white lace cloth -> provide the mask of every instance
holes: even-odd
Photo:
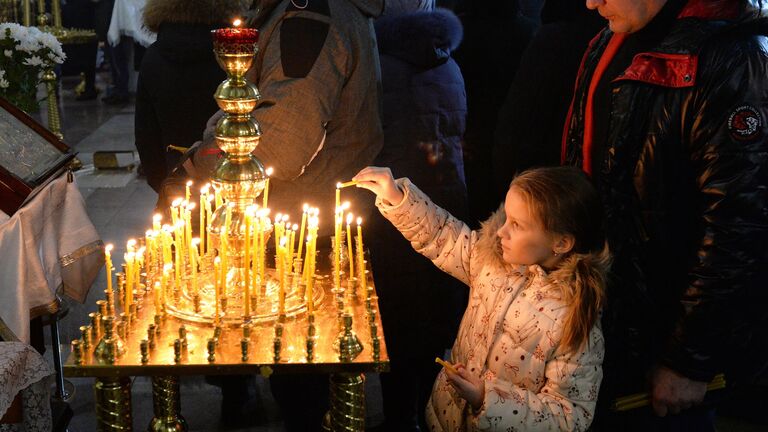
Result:
[[[0,342],[0,418],[6,413],[16,395],[21,391],[23,418],[23,423],[16,425],[0,425],[0,432],[13,431],[39,432],[52,430],[52,421],[50,401],[50,390],[52,376],[54,372],[41,355],[30,346],[20,342]]]
[[[29,343],[29,321],[31,316],[55,310],[56,302],[56,291],[63,286],[63,293],[78,301],[83,302],[104,261],[103,245],[86,211],[84,200],[74,181],[69,183],[65,172],[46,186],[31,200],[10,217],[0,211],[0,317],[21,342]]]

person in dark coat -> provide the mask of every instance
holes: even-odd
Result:
[[[497,202],[502,201],[515,174],[536,166],[556,166],[560,164],[562,129],[573,93],[574,84],[579,65],[590,40],[604,27],[604,19],[595,11],[585,8],[582,3],[569,0],[547,0],[542,11],[542,25],[536,33],[522,56],[519,67],[499,114],[494,139],[492,164]]]
[[[189,147],[198,140],[205,128],[207,121],[218,108],[213,97],[216,88],[227,76],[215,61],[210,30],[227,26],[247,9],[248,1],[232,0],[214,2],[201,0],[148,0],[144,10],[145,27],[158,34],[157,41],[148,48],[142,62],[138,79],[135,112],[135,142],[149,185],[158,192],[163,181],[179,161],[181,153],[168,150],[168,146]]]
[[[431,0],[397,0],[386,2],[384,15],[375,22],[381,64],[384,99],[384,147],[373,164],[390,167],[396,176],[410,178],[439,205],[466,221],[467,215],[467,195],[464,178],[461,142],[465,130],[466,100],[462,74],[450,55],[462,38],[461,24],[454,14],[447,10],[434,8]],[[392,372],[381,374],[386,431],[413,431],[424,424],[424,412],[439,366],[434,363],[434,358],[443,356],[446,349],[452,345],[466,301],[463,284],[437,269],[427,258],[418,254],[388,221],[375,211],[367,225],[372,264]]]
[[[527,46],[536,28],[536,22],[522,15],[518,1],[463,0],[456,5],[455,10],[463,25],[465,37],[454,56],[465,78],[468,107],[467,127],[464,145],[465,169],[469,194],[469,204],[472,217],[470,225],[477,226],[477,221],[486,220],[499,205],[500,200],[494,190],[492,172],[489,168],[492,164],[492,150],[494,131],[500,109],[519,64],[522,53]]]
[[[768,123],[768,54],[768,18],[749,0],[641,0],[625,1],[587,0],[587,6],[607,17],[608,26],[590,45],[579,72],[563,139],[563,163],[578,166],[591,175],[602,198],[606,214],[607,237],[614,259],[602,321],[606,339],[605,376],[600,394],[602,406],[634,392],[649,392],[651,409],[597,412],[593,429],[609,431],[714,431],[714,409],[722,391],[707,392],[708,383],[722,373],[729,386],[750,383],[768,364],[768,247]]]

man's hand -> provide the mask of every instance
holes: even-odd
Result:
[[[390,169],[370,166],[363,169],[351,179],[358,182],[357,187],[361,187],[371,191],[383,200],[390,205],[396,205],[401,203],[404,197],[403,193],[398,187],[394,180]]]
[[[689,379],[668,368],[661,366],[654,371],[652,379],[652,405],[654,410],[657,415],[663,417],[669,414],[677,414],[681,411],[689,408],[702,402],[704,398],[707,388],[707,383]]]
[[[468,402],[476,412],[481,408],[483,403],[485,390],[484,381],[480,378],[474,376],[468,372],[463,364],[458,363],[453,366],[458,372],[458,374],[451,373],[447,368],[445,369],[448,381],[456,390],[458,394]]]

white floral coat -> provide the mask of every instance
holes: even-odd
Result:
[[[597,324],[591,330],[588,341],[579,352],[570,352],[560,344],[563,329],[562,324],[568,305],[561,300],[559,288],[551,282],[556,275],[559,281],[563,270],[548,276],[540,266],[508,266],[502,261],[496,231],[504,222],[504,212],[498,212],[487,221],[481,230],[475,231],[434,204],[407,179],[397,179],[398,184],[406,195],[400,204],[392,207],[377,199],[378,208],[403,234],[417,251],[429,258],[440,268],[470,286],[470,298],[452,352],[452,362],[464,363],[470,372],[485,380],[485,394],[482,408],[475,413],[449,384],[444,370],[438,375],[426,413],[432,431],[504,431],[587,430],[592,420],[602,374],[604,347],[602,332]]]

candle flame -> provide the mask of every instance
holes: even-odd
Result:
[[[216,256],[214,260],[214,264],[216,265],[220,265],[221,259],[219,256]]]
[[[187,206],[187,209],[191,211],[192,210],[196,207],[196,204],[194,202],[190,202]]]
[[[351,205],[349,201],[345,201],[342,205],[342,209],[345,210],[347,210]]]
[[[192,244],[193,246],[197,246],[199,245],[201,241],[199,237],[194,237],[192,240]]]
[[[353,219],[353,215],[352,213],[348,213],[346,219],[347,226],[348,225],[350,225],[352,223]]]
[[[242,23],[242,21],[238,18],[233,21],[233,26],[235,27],[239,27]]]
[[[145,232],[145,236],[150,237],[154,236],[154,231],[150,229]]]
[[[297,231],[299,227],[298,226],[297,224],[293,224],[292,227],[292,229],[293,231]]]
[[[272,167],[267,167],[269,168],[266,168],[265,172],[267,176],[271,176],[274,171]]]
[[[113,249],[114,248],[113,244],[110,243],[105,246],[105,251],[106,253],[110,253]]]
[[[193,181],[190,180],[186,182],[186,185],[187,187],[191,187],[193,185]]]
[[[136,244],[136,240],[134,239],[129,239],[126,244],[128,249],[134,248]]]
[[[336,187],[337,189],[341,189],[342,188],[342,184],[341,182],[337,182]]]
[[[170,263],[166,263],[163,268],[163,271],[166,272],[170,272],[172,269],[172,264]]]
[[[162,214],[159,214],[157,213],[153,215],[153,221],[159,222],[161,221],[163,217]]]
[[[357,225],[361,225],[362,223],[362,219],[363,218],[359,217],[357,219]]]
[[[182,203],[183,199],[181,198],[177,198],[173,200],[171,205],[173,206],[171,207],[177,207]]]
[[[304,203],[303,206],[303,212],[308,212],[309,210],[309,205],[306,203]]]

